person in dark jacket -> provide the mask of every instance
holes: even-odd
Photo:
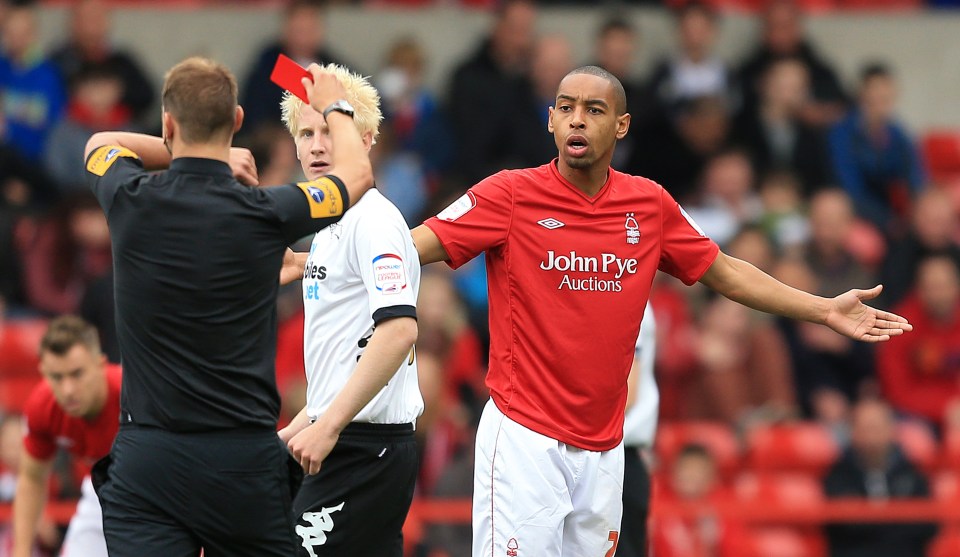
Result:
[[[866,400],[857,404],[852,413],[850,445],[833,466],[824,481],[824,489],[828,498],[865,498],[879,501],[901,498],[925,498],[931,496],[927,479],[906,457],[895,440],[895,424],[892,410],[884,401]],[[831,557],[924,557],[929,541],[936,535],[937,525],[925,523],[892,523],[886,524],[845,523],[826,525],[826,531]]]

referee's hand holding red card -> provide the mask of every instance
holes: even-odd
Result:
[[[307,67],[307,70],[312,76],[302,78],[301,82],[306,90],[310,104],[314,110],[322,113],[326,108],[338,100],[346,98],[346,92],[342,85],[335,75],[328,71],[318,64],[314,63]]]

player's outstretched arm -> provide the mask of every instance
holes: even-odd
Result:
[[[372,336],[350,378],[325,412],[315,423],[308,426],[292,438],[287,446],[307,474],[315,474],[319,472],[322,463],[337,442],[340,433],[353,419],[386,385],[409,355],[416,341],[418,332],[416,319],[409,317],[397,317],[378,323]]]
[[[449,260],[449,256],[443,246],[439,239],[431,229],[424,225],[421,225],[410,231],[419,256],[421,266],[440,261],[445,261]]]
[[[337,111],[331,111],[326,116],[326,123],[335,147],[332,152],[332,172],[345,184],[351,204],[355,203],[373,186],[374,178],[368,152],[352,117]],[[312,75],[312,80],[303,77],[302,82],[307,92],[311,107],[320,114],[336,101],[346,99],[346,91],[336,76],[314,63],[307,68]]]
[[[21,455],[13,508],[13,549],[11,553],[12,557],[31,557],[33,545],[38,529],[38,525],[47,497],[47,487],[53,464],[53,460],[43,461],[35,459],[24,450]]]
[[[886,341],[913,328],[903,317],[868,306],[862,301],[874,298],[882,291],[880,286],[867,290],[853,290],[831,299],[820,297],[786,285],[748,263],[721,253],[699,281],[732,300],[757,310],[790,318],[823,324],[848,337],[867,342]]]

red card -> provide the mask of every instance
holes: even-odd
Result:
[[[271,74],[270,78],[274,83],[298,97],[306,103],[309,103],[307,93],[300,79],[306,77],[312,79],[312,74],[284,54],[280,54]]]

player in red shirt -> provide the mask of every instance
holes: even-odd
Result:
[[[455,269],[485,251],[488,276],[491,346],[487,382],[492,394],[478,428],[474,492],[474,556],[555,557],[614,554],[619,536],[623,471],[622,437],[628,373],[650,286],[658,268],[690,284],[699,281],[729,298],[755,309],[824,324],[855,339],[880,342],[911,328],[903,318],[868,307],[860,300],[874,298],[881,289],[854,290],[829,300],[788,287],[749,264],[721,253],[659,184],[610,169],[615,143],[626,135],[631,121],[621,83],[607,71],[590,65],[573,71],[562,80],[548,124],[559,150],[559,158],[539,168],[504,171],[483,180],[445,210],[412,232],[423,264],[445,260]]]
[[[109,453],[119,426],[121,373],[119,367],[106,365],[95,327],[74,316],[64,316],[52,320],[40,344],[40,368],[44,381],[35,388],[24,406],[25,434],[13,510],[14,557],[30,557],[38,522],[48,495],[47,486],[57,448],[63,447],[75,456],[91,464]],[[103,533],[100,506],[89,477],[83,479],[81,499],[67,531],[61,557],[107,557],[107,551]]]

